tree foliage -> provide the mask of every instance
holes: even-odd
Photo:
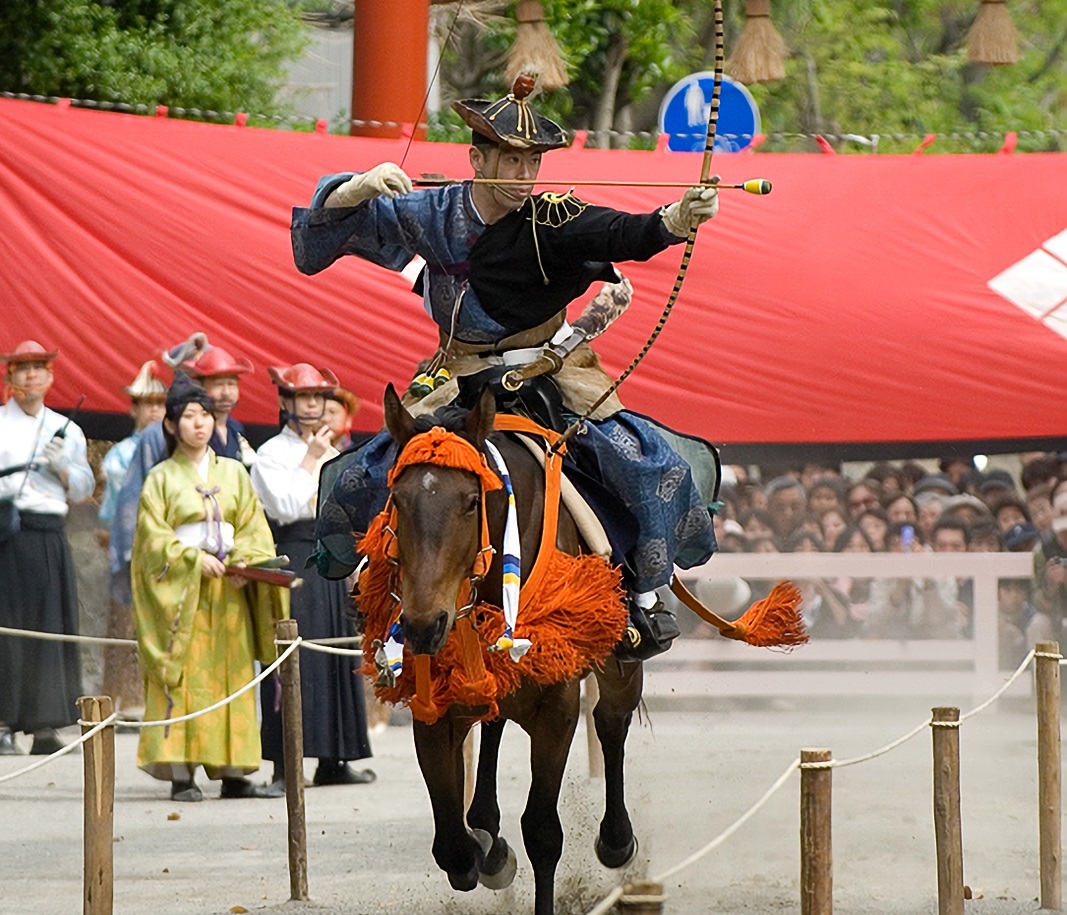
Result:
[[[298,14],[282,0],[28,0],[0,4],[0,90],[140,105],[158,105],[222,111],[248,111],[261,114],[280,114],[275,98],[285,79],[284,63],[298,56],[306,41]]]
[[[772,18],[790,49],[785,80],[748,87],[759,105],[769,149],[807,149],[814,134],[832,135],[839,147],[845,134],[876,137],[879,150],[911,149],[928,132],[939,134],[938,151],[998,148],[1006,131],[1025,132],[1020,149],[1060,149],[1067,145],[1067,0],[1013,0],[1009,7],[1020,37],[1021,62],[1004,68],[968,65],[965,38],[979,7],[979,0],[772,0]],[[568,62],[572,85],[549,95],[542,104],[570,128],[620,132],[654,131],[660,99],[677,78],[713,66],[712,4],[707,0],[542,0],[548,23]],[[504,52],[514,36],[514,22],[504,17],[488,20],[481,30],[468,26],[461,55],[468,83],[481,79],[483,93],[503,91],[499,76]],[[744,25],[743,0],[725,0],[727,58]]]
[[[966,60],[966,37],[980,4],[974,0],[774,0],[775,21],[792,52],[782,81],[749,87],[761,108],[764,132],[774,133],[878,135],[881,150],[911,149],[926,132],[939,134],[938,150],[996,149],[1007,131],[1031,131],[1028,149],[1063,148],[1064,136],[1055,132],[1067,121],[1067,0],[1016,1],[1009,5],[1020,39],[1021,61],[1010,67],[971,66]]]

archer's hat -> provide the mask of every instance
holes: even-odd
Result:
[[[42,345],[32,339],[18,343],[11,353],[0,354],[0,361],[12,365],[21,363],[36,362],[50,363],[58,356],[58,350],[46,351]]]
[[[553,121],[537,113],[526,101],[535,88],[535,77],[524,73],[516,79],[509,94],[496,101],[480,99],[466,99],[453,102],[452,107],[473,131],[499,144],[521,149],[544,151],[566,147],[568,140],[562,128]]]
[[[149,398],[162,399],[166,396],[166,389],[164,385],[155,375],[156,364],[152,359],[143,364],[132,382],[123,388],[124,393],[133,400],[137,400]]]
[[[250,361],[244,358],[236,359],[219,346],[214,346],[202,352],[192,360],[182,363],[182,367],[195,379],[201,379],[222,376],[237,375],[253,372],[253,367]]]
[[[339,381],[332,371],[326,368],[317,369],[307,363],[299,363],[286,367],[267,367],[272,381],[279,389],[280,393],[294,394],[300,392],[332,392],[339,387]]]

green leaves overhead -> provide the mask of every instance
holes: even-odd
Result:
[[[114,0],[108,3],[93,0],[55,0],[44,2],[4,4],[0,9],[0,90],[128,103],[231,111],[242,110],[263,114],[279,113],[274,97],[285,79],[284,64],[299,54],[306,40],[298,15],[282,0]]]

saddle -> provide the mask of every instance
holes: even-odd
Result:
[[[563,475],[576,492],[579,502],[564,489],[564,499],[572,513],[579,516],[590,513],[597,519],[609,542],[611,561],[625,568],[627,555],[637,541],[638,525],[633,515],[621,500],[605,485],[593,452],[582,445],[581,436],[575,436],[568,443],[568,449],[563,462]],[[500,413],[526,417],[544,428],[562,434],[578,417],[566,410],[561,393],[551,376],[540,376],[527,381],[516,391],[508,391],[502,386],[501,379],[511,366],[492,366],[476,374],[459,378],[458,406],[470,409],[487,386],[493,393]]]
[[[602,482],[590,452],[581,448],[578,437],[573,437],[562,465],[564,484],[561,495],[590,548],[595,552],[598,529],[606,535],[611,546],[610,555],[615,565],[624,566],[626,554],[636,541],[637,523],[630,511]],[[499,412],[507,414],[523,416],[544,427],[561,434],[578,418],[567,413],[560,391],[549,374],[527,380],[516,392],[505,388],[500,380],[511,366],[493,366],[480,373],[459,379],[458,406],[472,408],[486,386],[493,392]],[[629,600],[629,627],[614,651],[620,660],[646,660],[666,651],[680,634],[680,629],[673,614],[659,601],[651,608],[646,609]],[[542,453],[530,440],[520,436],[536,454]]]

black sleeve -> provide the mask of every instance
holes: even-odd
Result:
[[[630,214],[606,207],[587,205],[582,212],[553,231],[553,252],[559,259],[571,262],[592,261],[617,262],[647,260],[679,240],[668,232],[658,211],[642,214]]]

